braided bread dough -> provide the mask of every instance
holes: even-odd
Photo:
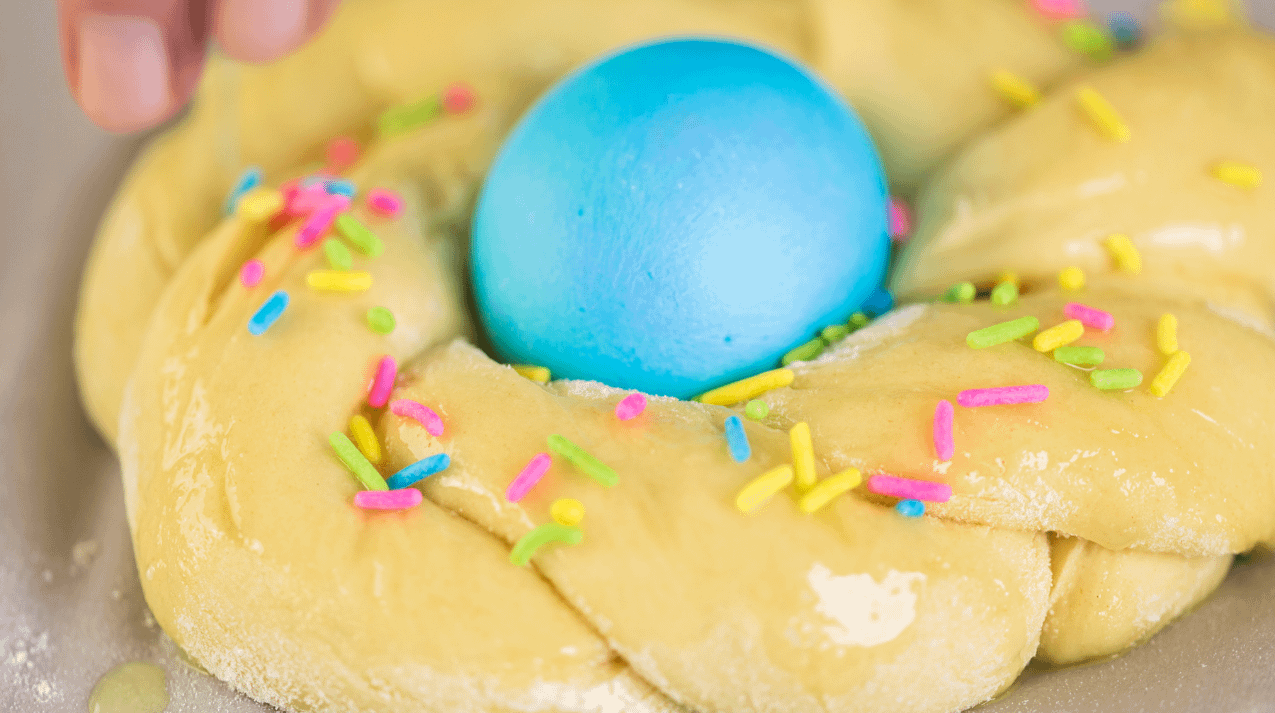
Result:
[[[1270,388],[1271,342],[1210,312],[1198,299],[1099,280],[1084,297],[1118,314],[1108,358],[1155,372],[1146,322],[1173,308],[1196,362],[1171,399],[1094,393],[1071,371],[1020,345],[970,355],[964,331],[1024,312],[1056,318],[1063,296],[1043,289],[1006,313],[986,305],[910,307],[851,337],[819,362],[799,366],[794,386],[769,394],[772,416],[748,427],[755,456],[746,466],[728,459],[719,430],[728,409],[655,398],[639,423],[620,425],[609,414],[621,393],[586,383],[533,384],[475,350],[460,279],[469,201],[500,138],[527,101],[569,67],[607,48],[665,32],[708,31],[758,39],[811,62],[852,98],[882,145],[888,168],[908,186],[960,140],[1004,111],[984,88],[986,67],[1003,64],[1043,82],[1075,66],[1019,2],[673,2],[416,3],[369,0],[349,4],[331,30],[296,57],[266,69],[214,62],[193,114],[141,159],[104,224],[85,279],[76,348],[86,402],[106,434],[115,420],[135,549],[149,605],[166,632],[208,670],[258,699],[291,709],[334,711],[942,711],[975,705],[1007,686],[1035,653],[1058,663],[1118,651],[1145,637],[1212,590],[1233,553],[1271,537],[1268,427],[1272,414],[1250,396]],[[297,175],[334,133],[360,134],[379,109],[426,95],[454,78],[475,84],[481,109],[368,147],[351,180],[402,191],[408,208],[393,222],[355,211],[386,242],[371,291],[353,297],[310,294],[303,279],[322,257],[293,249],[292,234],[217,215],[227,187],[244,164],[263,165],[269,182]],[[428,499],[410,512],[368,515],[349,505],[357,486],[323,442],[360,410],[371,360],[386,352],[407,363],[397,394],[436,407],[449,426],[439,440],[395,417],[378,418],[389,470],[445,450],[453,467],[420,485]],[[733,493],[762,468],[787,460],[786,426],[800,419],[812,424],[821,476],[850,464],[923,476],[932,467],[958,494],[922,521],[905,520],[856,492],[807,517],[784,496],[747,519],[732,508]],[[922,430],[934,402],[997,372],[1050,384],[1054,400],[1029,412],[960,414],[958,459],[943,469],[924,448]],[[561,464],[518,506],[502,499],[507,481],[554,431],[581,443],[621,472],[621,486],[603,491]],[[509,566],[506,547],[546,516],[557,496],[580,498],[590,512],[584,544],[539,555],[534,571]],[[284,322],[255,338],[243,326],[264,295],[282,287],[295,295]],[[956,42],[964,31],[981,39],[943,62],[914,62],[918,47]],[[400,326],[387,338],[366,330],[361,315],[373,304],[391,308]],[[248,256],[264,260],[267,282],[247,292],[234,277]],[[1086,448],[1100,451],[1071,467],[1104,485],[1080,488],[1058,464]],[[1098,426],[1115,421],[1127,430],[1107,435]],[[870,73],[852,69],[895,58]]]

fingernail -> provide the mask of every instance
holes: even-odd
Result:
[[[219,28],[219,37],[224,49],[233,56],[244,60],[261,62],[274,60],[282,56],[301,42],[306,33],[309,8],[308,0],[224,0],[221,6]]]
[[[133,131],[148,127],[162,119],[170,108],[171,98],[169,62],[161,30],[152,18],[88,13],[79,20],[79,99],[87,114],[99,125],[114,131]]]

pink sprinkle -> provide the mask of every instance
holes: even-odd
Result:
[[[1105,332],[1110,330],[1115,324],[1114,316],[1107,312],[1081,304],[1072,302],[1065,305],[1064,313],[1067,318],[1081,321],[1085,326]]]
[[[940,461],[950,461],[954,455],[953,420],[954,408],[950,401],[941,400],[936,407],[933,423],[933,437],[936,452]]]
[[[889,204],[889,230],[891,238],[897,242],[905,241],[910,235],[912,228],[912,217],[906,204],[898,198],[891,197]]]
[[[304,215],[319,209],[328,203],[329,196],[322,181],[307,185],[298,185],[291,194],[291,198],[286,204],[286,209],[295,216]]]
[[[390,403],[390,411],[396,415],[413,419],[420,423],[430,435],[438,437],[444,434],[444,425],[442,420],[436,412],[428,407],[416,401],[408,399],[399,399]]]
[[[240,280],[244,287],[249,288],[254,287],[260,283],[264,276],[265,269],[264,264],[261,260],[253,259],[244,263],[240,272]]]
[[[374,188],[368,192],[367,197],[368,206],[375,213],[389,217],[396,217],[402,209],[402,199],[396,192],[382,188]]]
[[[622,421],[628,421],[638,416],[645,410],[647,403],[647,399],[643,394],[635,392],[629,395],[619,402],[615,409],[615,414],[618,419]]]
[[[1034,0],[1033,4],[1038,12],[1052,19],[1071,19],[1085,16],[1086,12],[1083,2],[1079,0]]]
[[[380,510],[399,510],[412,508],[417,506],[422,502],[423,498],[421,491],[415,488],[408,487],[396,490],[378,491],[361,491],[355,494],[354,499],[355,506],[363,509]]]
[[[327,163],[326,170],[333,173],[339,173],[354,164],[358,159],[360,152],[359,144],[351,137],[338,137],[330,141],[326,149],[326,155]]]
[[[368,404],[374,408],[380,408],[386,405],[396,380],[397,374],[397,367],[394,358],[387,355],[382,357],[378,364],[375,375],[370,386],[367,400]]]
[[[547,453],[540,453],[533,457],[519,474],[510,484],[507,489],[506,495],[508,502],[518,502],[535,486],[547,471],[551,464],[551,456]]]
[[[445,111],[449,113],[461,113],[471,108],[475,104],[476,95],[472,87],[465,83],[455,83],[443,89],[442,104]]]
[[[931,482],[885,475],[875,475],[868,478],[867,486],[870,491],[877,494],[900,498],[942,503],[950,500],[952,494],[951,487],[947,484]]]
[[[1022,385],[982,389],[973,389],[960,392],[957,400],[959,405],[967,408],[1044,402],[1048,398],[1049,390],[1045,385]]]
[[[325,207],[312,213],[308,219],[302,224],[295,237],[295,244],[297,248],[304,249],[313,245],[327,232],[339,212],[345,208],[339,201],[330,201]],[[332,196],[336,198],[344,196]]]

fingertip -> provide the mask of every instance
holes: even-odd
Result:
[[[162,28],[150,17],[85,13],[78,18],[75,70],[77,85],[74,93],[79,104],[93,122],[110,131],[124,133],[137,131],[154,126],[171,116],[178,108],[171,88],[172,70]]]
[[[303,44],[323,26],[339,3],[333,0],[221,0],[214,30],[222,49],[230,56],[245,62],[262,63],[274,61],[288,54]]]

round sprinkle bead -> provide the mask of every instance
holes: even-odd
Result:
[[[402,209],[403,203],[402,199],[397,192],[383,188],[374,188],[368,192],[366,200],[369,207],[373,213],[387,217],[397,217]]]
[[[393,332],[396,327],[396,320],[393,314],[389,309],[382,306],[374,306],[367,311],[366,316],[366,320],[369,327],[372,331],[383,335],[387,335]]]
[[[563,526],[572,527],[578,526],[583,520],[585,516],[585,507],[580,501],[570,498],[561,498],[553,502],[551,506],[551,515],[554,521]]]
[[[647,400],[644,394],[636,392],[627,396],[618,403],[615,409],[616,418],[622,421],[630,421],[643,413],[647,405]]]
[[[996,285],[990,293],[990,299],[992,303],[998,306],[1010,306],[1016,303],[1019,297],[1019,289],[1017,284],[1012,281],[1003,281]]]
[[[896,511],[902,516],[910,518],[917,518],[922,516],[925,511],[925,506],[922,501],[913,499],[905,499],[898,502],[895,507]]]
[[[965,304],[973,302],[977,294],[977,289],[973,283],[966,281],[952,286],[945,295],[945,300],[949,302]]]
[[[769,405],[765,402],[760,400],[755,399],[747,402],[744,413],[746,417],[752,420],[760,420],[765,418],[769,415],[770,409]]]
[[[240,280],[244,287],[251,288],[259,284],[264,276],[265,269],[264,264],[261,260],[253,259],[244,263],[240,271]]]
[[[1061,288],[1068,291],[1077,291],[1083,289],[1085,285],[1085,273],[1078,267],[1073,266],[1063,269],[1059,274],[1059,283]]]

